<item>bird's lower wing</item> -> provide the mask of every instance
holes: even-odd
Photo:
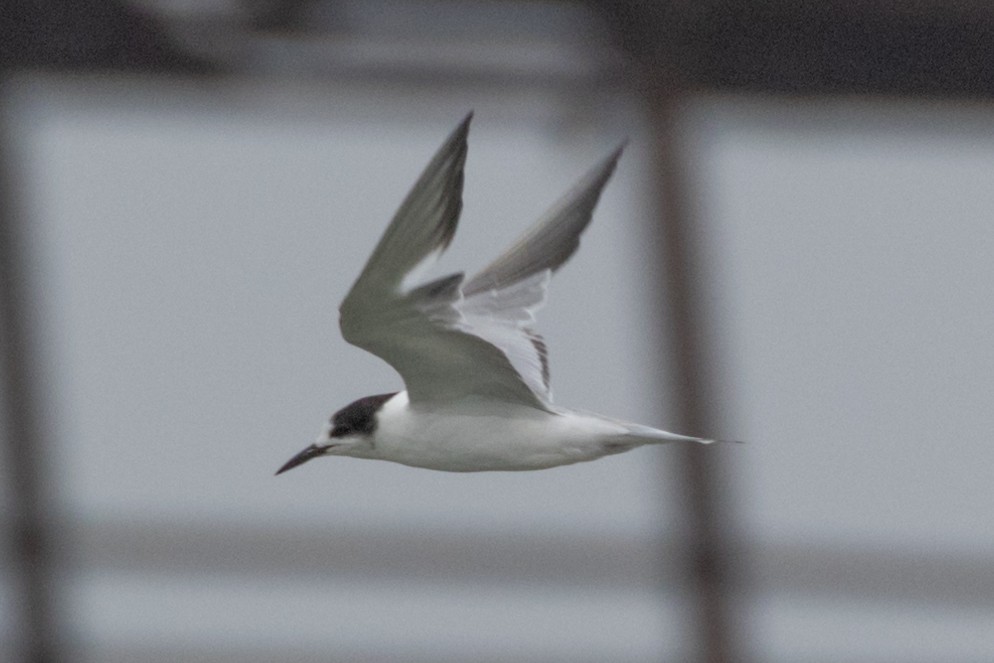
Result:
[[[395,368],[403,378],[412,403],[453,401],[474,397],[503,401],[546,410],[546,405],[529,387],[503,350],[468,330],[454,303],[459,300],[458,288],[463,275],[452,275],[403,295],[383,292],[378,300],[365,302],[355,299],[342,311],[341,328],[346,340],[382,358]]]

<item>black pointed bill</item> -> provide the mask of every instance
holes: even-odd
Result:
[[[294,456],[281,467],[275,474],[277,475],[294,468],[312,459],[323,455],[328,447],[326,446],[320,446],[316,444],[312,444]]]

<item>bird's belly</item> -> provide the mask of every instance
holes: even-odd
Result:
[[[376,451],[379,458],[413,466],[454,472],[532,470],[590,460],[604,455],[604,431],[592,430],[567,417],[524,408],[518,416],[509,417],[506,413],[492,414],[484,413],[464,414],[449,412],[421,412],[400,422],[386,422],[376,434]]]

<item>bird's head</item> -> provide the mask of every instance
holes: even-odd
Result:
[[[396,394],[392,393],[362,398],[341,409],[332,416],[318,440],[294,456],[277,471],[277,475],[294,468],[312,459],[323,456],[353,456],[368,457],[373,449],[373,439],[376,427],[376,414],[384,403]]]

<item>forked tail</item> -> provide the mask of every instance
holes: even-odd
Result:
[[[644,443],[662,443],[683,441],[684,442],[695,442],[703,444],[709,444],[724,441],[719,440],[682,435],[661,430],[638,424],[630,424],[626,423],[624,425],[628,432],[626,436],[637,438]]]

